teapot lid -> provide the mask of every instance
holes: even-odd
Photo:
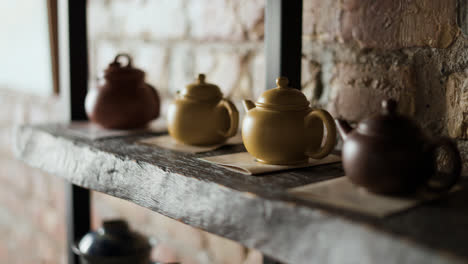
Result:
[[[124,54],[118,54],[115,58],[113,62],[109,64],[108,68],[104,72],[104,77],[107,79],[144,79],[144,72],[141,70],[133,67],[132,62],[132,58],[130,55],[122,53]],[[121,64],[120,59],[122,58],[126,58],[127,62],[125,66]]]
[[[419,126],[412,120],[404,116],[397,113],[397,102],[392,99],[387,100],[383,100],[381,104],[381,114],[369,118],[364,120],[358,124],[357,131],[362,134],[373,136],[406,136],[410,137],[419,136],[420,132]]]
[[[181,91],[181,95],[195,100],[208,101],[221,99],[223,95],[220,89],[217,85],[205,82],[205,74],[199,74],[195,83],[187,85],[185,89]]]
[[[261,107],[269,108],[277,110],[300,110],[307,109],[309,105],[309,102],[303,93],[299,90],[288,86],[289,82],[288,78],[284,77],[280,77],[276,79],[276,83],[278,87],[271,89],[263,93],[256,103],[256,106]]]
[[[148,252],[151,248],[149,241],[146,237],[136,232],[130,230],[126,221],[117,219],[115,220],[104,221],[103,226],[96,231],[87,233],[80,241],[78,245],[78,249],[80,253],[88,256],[101,257],[131,256]]]

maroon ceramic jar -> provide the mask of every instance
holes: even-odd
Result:
[[[142,71],[132,66],[132,58],[126,54],[119,54],[104,72],[104,83],[96,88],[91,88],[88,92],[85,102],[85,108],[89,119],[93,122],[109,129],[132,129],[145,127],[150,121],[158,117],[160,112],[160,100],[157,91],[150,85],[144,82],[145,73]],[[122,58],[127,58],[127,64],[124,66],[118,61]]]

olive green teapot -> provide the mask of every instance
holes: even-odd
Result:
[[[168,130],[170,135],[179,142],[190,145],[212,145],[222,143],[237,133],[239,116],[238,111],[235,106],[230,100],[223,98],[222,92],[218,86],[205,82],[205,74],[199,74],[195,83],[188,85],[185,89],[178,93],[177,98],[170,104],[167,115],[168,121]]]
[[[267,91],[260,97],[256,103],[245,99],[243,103],[247,113],[243,121],[242,136],[244,144],[248,152],[252,155],[260,162],[270,164],[287,165],[307,162],[308,158],[321,159],[328,155],[334,148],[336,141],[336,128],[332,116],[325,110],[311,108],[308,101],[302,92],[288,86],[288,79],[285,77],[279,77],[276,81],[278,87]],[[325,142],[321,147],[324,134],[323,126],[326,126],[327,134]]]

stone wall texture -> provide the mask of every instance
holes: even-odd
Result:
[[[63,108],[58,97],[47,98],[25,94],[19,92],[0,89],[0,186],[0,263],[65,263],[65,228],[64,213],[65,209],[63,181],[57,178],[28,167],[15,159],[11,150],[13,134],[17,125],[25,123],[52,122],[64,121]]]
[[[381,99],[392,97],[398,99],[400,111],[415,118],[429,134],[449,136],[457,141],[467,168],[468,146],[468,6],[464,0],[363,0],[304,0],[303,31],[302,88],[313,105],[326,108],[335,116],[355,122],[378,112]],[[264,33],[264,0],[88,0],[90,72],[90,84],[94,86],[102,71],[118,52],[127,52],[134,56],[134,64],[147,72],[147,81],[157,87],[166,104],[176,92],[192,81],[197,73],[205,73],[209,81],[218,84],[225,94],[238,104],[242,98],[256,99],[265,88]],[[62,106],[58,97],[40,97],[0,88],[0,166],[0,263],[65,263],[65,235],[63,182],[58,178],[27,167],[14,159],[10,149],[15,126],[24,123],[64,121]],[[93,193],[93,226],[98,227],[103,219],[122,217],[128,219],[133,227],[157,238],[160,243],[154,252],[154,258],[165,261],[181,261],[185,263],[261,263],[261,254],[233,242],[190,227],[127,202],[98,193]]]

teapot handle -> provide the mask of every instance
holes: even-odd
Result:
[[[228,113],[230,120],[230,125],[228,130],[226,131],[220,131],[218,132],[226,138],[234,137],[233,136],[237,134],[239,119],[239,115],[238,111],[236,107],[230,100],[223,98],[218,105],[219,106],[224,107],[228,112]]]
[[[121,54],[117,54],[115,58],[113,63],[115,64],[119,64],[119,60],[121,57],[125,57],[127,61],[127,65],[123,67],[132,67],[132,58],[129,54],[125,53],[119,53]]]
[[[430,178],[426,185],[430,191],[439,192],[443,192],[447,191],[456,184],[461,176],[462,163],[460,154],[458,149],[455,143],[450,139],[446,137],[442,137],[433,142],[430,146],[430,153],[434,160],[436,150],[443,148],[449,156],[449,160],[452,164],[451,171],[447,173],[443,173],[438,171]],[[433,177],[441,174],[444,176],[443,179]]]
[[[333,117],[326,111],[321,109],[317,109],[310,112],[305,118],[305,127],[308,127],[312,119],[320,119],[323,123],[326,128],[327,132],[327,136],[325,142],[323,146],[317,150],[312,150],[314,151],[307,150],[306,155],[314,159],[320,159],[326,156],[331,153],[336,143],[336,126]]]

